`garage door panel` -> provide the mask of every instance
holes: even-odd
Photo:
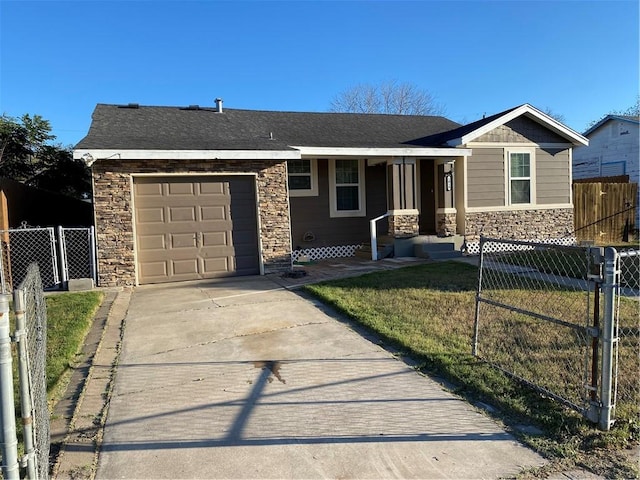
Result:
[[[223,182],[199,182],[199,190],[201,195],[215,195],[222,196],[226,197],[229,192],[229,188],[227,183]]]
[[[167,263],[163,261],[159,262],[140,262],[140,274],[146,278],[149,277],[166,277],[168,274]]]
[[[192,259],[178,260],[174,260],[171,262],[172,272],[175,275],[196,275],[198,272],[198,262],[196,258],[190,258]]]
[[[177,234],[169,234],[170,242],[170,249],[187,248],[197,248],[196,233],[179,233]]]
[[[211,275],[228,274],[234,270],[233,265],[233,259],[230,257],[217,257],[215,258],[206,258],[202,259],[203,266],[202,264],[203,273]]]
[[[176,222],[196,222],[196,208],[193,206],[188,206],[186,207],[170,207],[168,213],[169,221],[173,223]]]
[[[142,183],[138,182],[135,186],[135,190],[136,196],[162,196],[162,184],[156,183]]]
[[[136,214],[136,231],[139,283],[154,283],[243,274],[259,274],[255,180],[251,177],[185,177],[147,178],[135,179],[134,187]]]
[[[161,250],[166,248],[165,235],[161,234],[155,235],[143,235],[139,236],[139,248],[142,250],[154,250],[159,249]]]
[[[167,184],[167,195],[187,195],[192,196],[196,193],[194,184],[190,182],[183,182],[178,181],[172,182]]]
[[[229,211],[228,206],[201,206],[199,210],[200,212],[200,219],[204,221],[215,220],[229,220]]]
[[[141,208],[137,210],[137,217],[138,223],[161,223],[165,221],[164,209],[161,207],[153,207],[151,208]]]
[[[223,246],[228,246],[230,242],[229,241],[229,236],[227,232],[205,232],[202,236],[202,247]]]

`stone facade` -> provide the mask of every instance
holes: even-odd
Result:
[[[457,213],[436,213],[437,229],[437,234],[440,236],[451,236],[456,235],[457,231]]]
[[[465,214],[465,241],[478,241],[481,235],[487,237],[505,239],[528,240],[540,240],[567,237],[573,234],[574,229],[572,208],[560,208],[556,209],[543,209],[469,213]]]
[[[407,215],[390,215],[388,218],[388,224],[389,228],[388,232],[389,236],[396,238],[403,238],[416,236],[419,232],[419,228],[418,215],[412,214]]]
[[[221,160],[197,161],[175,160],[100,160],[93,165],[94,204],[98,257],[99,286],[129,286],[135,284],[135,268],[132,199],[132,186],[131,175],[138,173],[186,173],[257,173],[257,186],[260,244],[265,273],[288,270],[291,265],[291,250],[289,208],[286,181],[286,165],[284,161],[252,160],[229,161]]]

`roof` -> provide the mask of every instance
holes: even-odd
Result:
[[[609,114],[596,123],[586,131],[582,135],[587,136],[607,122],[613,120],[615,120],[632,123],[633,124],[640,125],[640,116],[626,115],[619,115]]]
[[[511,108],[447,132],[442,133],[435,136],[425,138],[424,141],[429,142],[437,142],[451,146],[458,146],[465,145],[486,133],[518,117],[524,116],[562,137],[571,144],[576,145],[588,145],[588,140],[577,132],[537,109],[529,104],[523,104],[516,107]]]
[[[75,149],[198,150],[293,150],[290,146],[323,147],[356,147],[387,148],[436,146],[440,144],[426,144],[423,140],[425,136],[431,136],[457,128],[459,124],[440,116],[420,116],[373,114],[287,112],[226,109],[220,114],[214,108],[192,107],[174,107],[98,104],[92,115],[93,120],[88,134],[76,145]]]

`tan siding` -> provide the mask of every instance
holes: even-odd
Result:
[[[567,140],[532,120],[524,116],[520,116],[480,136],[473,142],[485,142],[518,143],[567,143]]]
[[[505,194],[504,189],[504,158],[503,149],[499,148],[473,148],[473,154],[469,159],[467,165],[467,172],[468,184],[467,188],[468,202],[468,207],[478,207],[503,206]]]
[[[565,204],[570,202],[570,193],[571,183],[569,175],[569,150],[554,150],[536,149],[536,195],[538,204]]]

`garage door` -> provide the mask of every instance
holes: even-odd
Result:
[[[226,276],[259,274],[259,267],[255,183],[254,177],[139,177],[134,180],[134,195],[138,273],[138,279],[140,284],[180,281]]]

